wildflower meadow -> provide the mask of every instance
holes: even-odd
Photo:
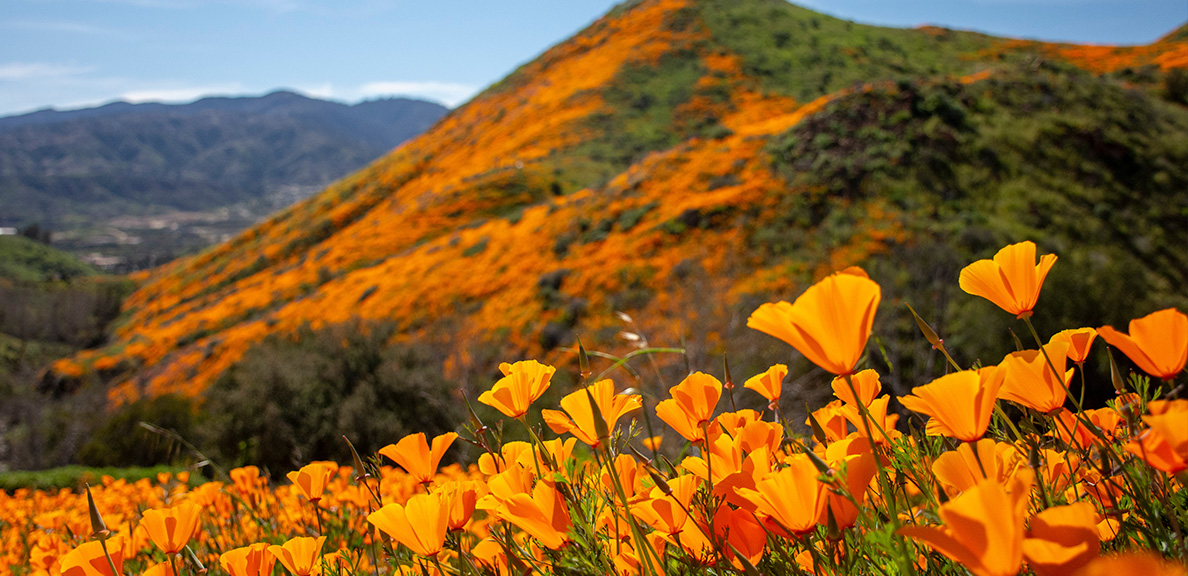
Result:
[[[1031,322],[1046,275],[1059,259],[1023,241],[964,268],[957,280],[969,297],[984,297],[1017,319],[1018,348],[995,365],[959,366],[923,317],[915,317],[925,337],[949,362],[948,373],[893,400],[920,417],[901,420],[866,357],[881,293],[877,280],[854,266],[825,277],[791,301],[762,304],[750,315],[747,326],[783,341],[834,377],[812,384],[833,389],[834,401],[811,409],[806,423],[784,421],[780,405],[788,367],[777,364],[761,374],[691,373],[657,402],[608,378],[618,363],[597,376],[584,348],[574,362],[582,383],[553,406],[538,405],[558,368],[527,359],[501,365],[503,376],[473,401],[495,408],[504,419],[483,421],[477,415],[437,438],[415,433],[347,463],[313,462],[284,476],[269,477],[253,466],[231,469],[202,484],[185,472],[132,483],[107,477],[85,490],[0,492],[1,573],[76,576],[152,574],[309,575],[739,574],[1014,575],[1185,575],[1188,558],[1188,409],[1182,375],[1188,355],[1188,316],[1176,309],[1153,311],[1123,327],[1073,327],[1055,334],[1038,334]],[[1084,408],[1084,368],[1093,347],[1109,346],[1115,395],[1105,408]],[[475,464],[440,466],[447,449],[464,442],[482,451]],[[735,410],[734,397],[757,393],[767,401],[767,410]],[[1126,355],[1144,374],[1124,375],[1113,359]],[[528,441],[504,440],[512,430]]]

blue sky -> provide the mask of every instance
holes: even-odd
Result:
[[[68,109],[120,100],[183,102],[205,95],[257,95],[281,88],[348,102],[391,95],[412,95],[456,105],[593,21],[616,3],[605,0],[430,1],[388,0],[5,0],[0,16],[0,116],[49,107]],[[1188,20],[1188,1],[1171,0],[805,0],[803,5],[858,22],[909,27],[926,23],[1016,37],[1109,44],[1148,43]]]

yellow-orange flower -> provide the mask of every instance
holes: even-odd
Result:
[[[123,559],[121,538],[113,537],[106,541],[107,549],[117,573],[113,575],[101,542],[97,541],[92,541],[82,544],[63,556],[60,562],[60,568],[62,576],[117,576],[122,573]]]
[[[447,432],[434,438],[431,448],[424,433],[419,433],[407,435],[395,444],[390,444],[380,449],[379,453],[391,459],[399,465],[419,482],[425,484],[431,482],[436,474],[443,455],[459,435],[453,432]]]
[[[1038,576],[1069,576],[1097,556],[1100,551],[1100,541],[1097,526],[1099,520],[1093,505],[1086,502],[1079,502],[1074,504],[1049,508],[1031,518],[1029,530],[1023,544],[1023,553],[1029,565]]]
[[[322,462],[313,462],[296,471],[288,472],[287,477],[300,492],[310,501],[316,503],[321,499],[326,485],[337,468]]]
[[[494,512],[496,516],[517,526],[536,539],[547,548],[557,550],[569,542],[568,532],[571,526],[571,521],[564,499],[551,480],[542,480],[537,483],[531,495],[525,494],[516,494],[501,503]]]
[[[788,466],[757,481],[755,489],[739,488],[737,493],[752,504],[754,513],[766,521],[774,521],[781,530],[796,534],[802,534],[814,529],[824,514],[829,501],[821,495],[823,485],[817,479],[819,472],[808,456],[803,454],[795,454],[788,459]]]
[[[943,376],[924,386],[913,388],[912,395],[901,397],[900,402],[910,410],[931,416],[926,427],[927,434],[953,437],[968,442],[974,442],[981,438],[987,429],[1002,380],[993,376],[993,368],[984,368],[978,371],[960,371]]]
[[[257,543],[251,545],[230,550],[222,554],[219,559],[220,564],[230,576],[268,576],[272,574],[276,558],[273,554],[268,551],[269,545],[265,543]]]
[[[1008,400],[1044,413],[1050,413],[1062,408],[1067,396],[1067,387],[1074,374],[1073,368],[1066,371],[1068,343],[1063,342],[1055,342],[1045,345],[1042,352],[1038,350],[1025,350],[1008,354],[998,366],[996,378],[1002,378],[1003,382],[998,394],[1001,399]],[[1061,375],[1062,380],[1058,380],[1053,368]]]
[[[141,523],[146,529],[151,539],[155,545],[167,554],[174,554],[182,550],[197,530],[201,508],[195,504],[187,501],[175,507],[161,510],[149,510],[145,512]]]
[[[991,260],[980,260],[971,264],[962,270],[959,277],[959,286],[967,293],[985,298],[1018,318],[1030,317],[1047,274],[1058,257],[1053,254],[1044,255],[1036,264],[1036,245],[1029,241],[1003,247]]]
[[[777,410],[782,391],[783,381],[788,372],[787,366],[782,364],[775,364],[763,373],[750,378],[744,383],[744,387],[758,393],[768,400],[770,409]]]
[[[542,410],[542,416],[547,425],[557,434],[571,433],[583,442],[594,447],[600,446],[603,439],[599,437],[599,425],[595,419],[601,419],[604,433],[612,432],[620,417],[641,407],[643,402],[639,395],[615,395],[614,384],[611,380],[601,380],[583,389],[570,393],[561,399],[560,404],[564,411]],[[591,402],[591,397],[597,409],[597,416]]]
[[[1093,560],[1076,572],[1073,576],[1116,576],[1131,575],[1154,576],[1188,576],[1188,571],[1183,564],[1173,561],[1166,560],[1151,551],[1137,551],[1117,555],[1100,557]]]
[[[698,442],[705,438],[703,428],[713,416],[718,401],[721,395],[722,383],[714,377],[700,372],[695,372],[687,377],[680,383],[669,390],[671,398],[659,402],[656,407],[656,414],[681,435],[691,442]]]
[[[174,576],[174,574],[171,563],[167,562],[162,562],[148,568],[139,576]]]
[[[541,364],[533,359],[512,364],[502,363],[499,368],[505,376],[495,383],[492,389],[481,394],[477,400],[497,409],[504,414],[513,418],[519,418],[526,414],[532,402],[539,398],[549,386],[555,370],[552,366]]]
[[[318,563],[322,547],[326,537],[322,536],[317,538],[307,537],[296,537],[285,542],[283,546],[274,545],[268,546],[268,551],[287,569],[295,576],[308,576],[321,573]]]
[[[987,479],[1005,485],[1021,461],[1018,451],[1013,445],[1006,443],[999,443],[992,439],[985,438],[974,442],[962,443],[956,450],[941,454],[932,465],[932,470],[945,492],[953,498]]]
[[[836,375],[851,374],[864,351],[871,331],[874,316],[881,297],[880,287],[859,268],[851,268],[829,276],[810,287],[791,305],[785,301],[762,304],[748,319],[747,326],[783,340],[795,348],[816,365]]]
[[[1172,379],[1183,370],[1188,359],[1188,316],[1171,307],[1131,321],[1128,328],[1129,334],[1122,333],[1109,326],[1100,327],[1097,332],[1106,342],[1122,351],[1143,371],[1153,376],[1166,380]]]
[[[1071,329],[1062,331],[1052,336],[1049,342],[1065,342],[1069,345],[1068,352],[1068,358],[1078,364],[1083,363],[1087,358],[1093,342],[1097,335],[1097,331],[1092,328],[1081,328],[1077,329]]]
[[[390,503],[368,516],[369,522],[417,554],[428,557],[435,556],[441,552],[449,525],[449,516],[450,508],[442,502],[442,496],[437,492],[426,494],[418,494],[409,499],[405,505]]]
[[[1030,472],[1025,470],[1017,474],[1010,490],[994,481],[984,481],[950,501],[940,506],[939,515],[945,526],[905,526],[899,529],[900,534],[919,540],[951,559],[960,563],[977,576],[1016,576],[1020,570],[1022,562],[1024,520],[1026,515],[1031,482]]]

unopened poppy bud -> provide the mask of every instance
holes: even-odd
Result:
[[[606,421],[602,414],[601,410],[589,388],[585,388],[585,392],[589,403],[594,424],[595,432],[600,443],[609,438],[610,434]]]
[[[579,337],[578,341],[579,363],[580,374],[584,380],[592,374],[587,354]]]
[[[912,314],[919,329],[934,349],[943,349],[943,341],[935,332],[915,311],[910,304],[904,303]]]
[[[823,445],[828,446],[828,439],[822,427],[813,414],[812,410],[808,408],[807,402],[806,405],[806,410],[808,414],[808,419],[815,439]]]
[[[1115,360],[1112,354],[1112,350],[1107,345],[1107,354],[1110,364],[1110,368],[1111,380],[1116,393],[1120,395],[1126,393],[1125,385]]]
[[[828,464],[817,454],[811,450],[806,450],[805,453],[822,475],[829,476],[832,471]]]
[[[342,438],[347,443],[352,455],[353,463],[355,470],[355,479],[358,483],[370,477],[366,470],[360,457],[350,440],[343,434]]]
[[[725,353],[723,356],[724,372],[724,379],[723,386],[727,389],[733,389],[734,387],[733,381],[729,366],[728,357]]]
[[[105,540],[111,533],[107,528],[104,521],[101,516],[94,501],[88,484],[86,484],[86,489],[89,513],[92,532],[92,537],[101,540]]]

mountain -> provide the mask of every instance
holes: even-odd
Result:
[[[1163,305],[1185,306],[1188,234],[1183,192],[1188,184],[1188,114],[1174,87],[1188,48],[1182,39],[1109,49],[1006,39],[936,28],[894,29],[854,24],[777,0],[648,0],[624,3],[574,37],[550,49],[389,155],[220,246],[141,275],[109,345],[57,363],[43,381],[48,388],[71,389],[98,380],[110,386],[109,398],[121,403],[171,393],[203,398],[215,413],[242,405],[244,387],[287,377],[285,358],[311,332],[362,334],[380,325],[385,345],[412,350],[400,366],[419,363],[473,398],[490,384],[497,362],[527,357],[568,365],[578,335],[589,349],[625,355],[643,338],[654,345],[684,345],[687,357],[656,356],[666,380],[692,368],[714,371],[727,351],[737,379],[784,361],[797,377],[814,373],[786,347],[745,327],[745,319],[761,302],[793,298],[814,279],[842,267],[860,263],[884,288],[876,329],[883,352],[868,360],[885,372],[884,384],[902,393],[944,370],[902,305],[907,300],[938,329],[961,363],[998,362],[967,351],[1009,352],[1011,318],[956,288],[960,267],[1009,243],[1031,238],[1058,257],[1035,318],[1039,329],[1124,322]],[[299,378],[320,378],[330,370],[310,367]]]
[[[56,241],[77,252],[122,246],[186,249],[212,244],[284,206],[361,167],[434,124],[448,109],[434,103],[407,99],[376,100],[351,105],[313,99],[290,92],[276,92],[258,98],[206,98],[186,105],[114,103],[95,108],[67,111],[48,110],[0,119],[0,227],[36,223],[54,230]]]

